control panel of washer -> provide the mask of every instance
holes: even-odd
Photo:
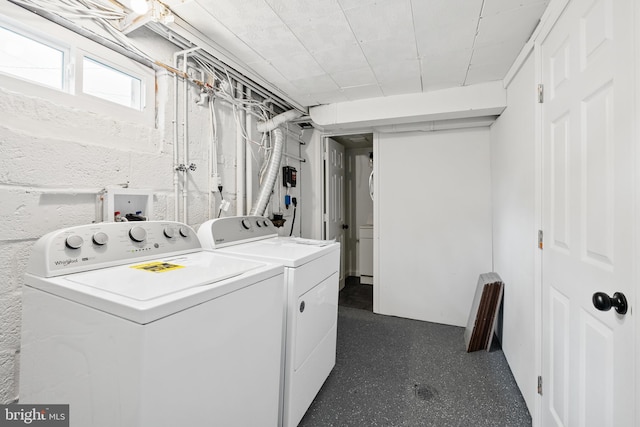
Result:
[[[236,217],[227,217],[210,220],[202,224],[198,230],[198,236],[204,247],[211,248],[218,248],[231,245],[278,236],[277,229],[268,218],[260,216],[240,216]]]
[[[145,221],[143,222],[128,222],[98,223],[73,227],[54,231],[40,238],[35,244],[27,266],[27,273],[43,277],[48,277],[122,264],[145,258],[193,252],[202,248],[194,230],[186,224],[168,221]]]

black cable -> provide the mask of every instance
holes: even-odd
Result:
[[[290,236],[292,236],[294,228],[295,220],[296,216],[296,212],[297,208],[295,207],[294,206],[293,216],[291,226]]]
[[[222,191],[223,190],[223,186],[222,185],[218,185],[218,189],[221,197],[220,207],[218,213],[217,218],[220,218],[221,213],[224,199]]]
[[[293,216],[291,226],[290,236],[292,236],[294,228],[295,220],[296,216],[297,204],[297,198],[295,197],[292,198],[292,203],[294,206]]]

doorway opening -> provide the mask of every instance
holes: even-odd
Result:
[[[324,211],[325,215],[324,232],[327,239],[335,239],[341,242],[341,304],[371,310],[373,309],[373,196],[372,180],[373,166],[373,133],[358,133],[353,134],[324,136],[325,157],[324,162]],[[340,159],[342,159],[342,177],[340,172]]]

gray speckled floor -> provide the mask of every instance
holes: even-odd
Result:
[[[531,426],[531,418],[501,350],[465,352],[463,328],[373,314],[369,311],[343,306],[339,306],[337,361],[335,367],[299,425],[303,427],[355,426],[359,427],[380,426],[419,426],[456,427],[509,426],[520,427]]]

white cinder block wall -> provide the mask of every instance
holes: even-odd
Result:
[[[174,219],[173,170],[173,76],[161,70],[156,79],[156,106],[151,105],[157,115],[155,125],[123,121],[106,115],[58,104],[43,96],[24,95],[5,79],[0,81],[0,241],[0,403],[12,402],[18,397],[21,299],[21,290],[25,268],[33,243],[42,235],[56,229],[100,220],[101,205],[96,201],[99,191],[107,186],[128,183],[129,188],[150,189],[154,195],[154,219]],[[189,174],[189,206],[187,223],[194,227],[208,219],[208,147],[210,140],[209,110],[197,105],[189,99],[189,161],[197,164],[197,169]],[[224,197],[233,203],[225,215],[235,215],[236,129],[231,105],[217,100],[215,104],[218,124],[218,166],[222,179]],[[149,33],[142,33],[142,44],[149,55],[169,65],[176,47]],[[286,151],[299,156],[300,146],[294,137],[288,136]],[[257,177],[262,154],[256,154],[253,171]],[[216,193],[212,210],[215,217],[220,199]],[[260,139],[254,121],[251,133],[256,141]],[[258,179],[253,182],[253,197],[257,197]],[[290,194],[298,197],[299,203],[304,203],[297,189]],[[288,164],[300,167],[299,162],[289,159]],[[294,234],[299,235],[299,225]],[[283,233],[291,231],[289,226]]]

